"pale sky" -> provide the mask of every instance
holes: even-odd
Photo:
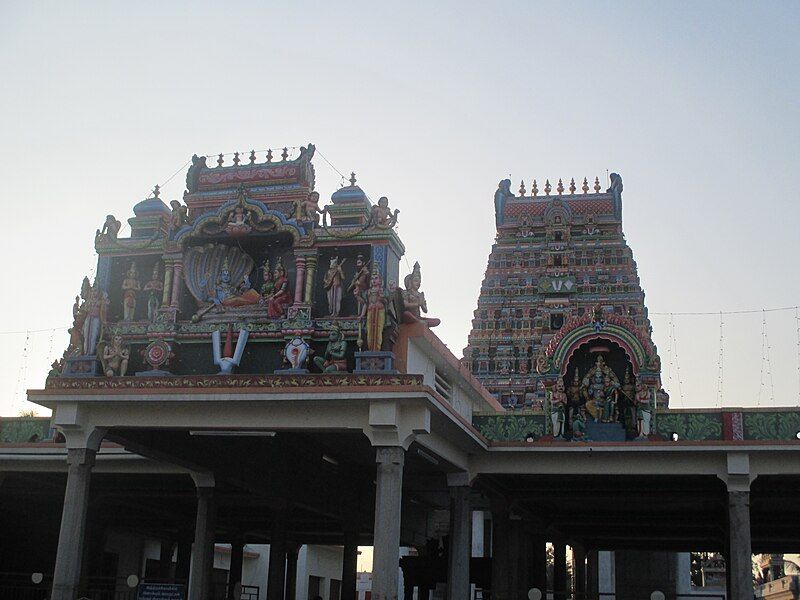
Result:
[[[373,199],[385,194],[400,211],[399,232],[407,248],[408,266],[419,260],[431,315],[444,319],[436,332],[460,358],[494,235],[492,196],[500,179],[550,181],[619,172],[624,180],[624,229],[635,256],[651,313],[724,311],[800,305],[800,205],[798,201],[800,6],[797,2],[584,2],[239,3],[217,2],[4,2],[0,9],[0,190],[7,228],[0,240],[6,286],[0,302],[0,416],[24,410],[24,388],[42,386],[50,363],[66,347],[73,299],[85,274],[94,272],[93,236],[108,212],[125,223],[133,205],[186,164],[191,155],[316,144],[317,189],[326,200],[341,182],[323,156],[344,174],[356,171],[359,183]],[[762,351],[762,314],[727,316],[724,321],[723,405],[746,406],[763,406],[800,404],[800,349],[795,311],[766,313],[770,365]],[[672,407],[718,406],[719,316],[674,316],[676,352],[670,353],[670,317],[652,317]],[[163,199],[181,198],[186,167],[163,187]]]

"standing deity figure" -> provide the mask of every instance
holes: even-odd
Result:
[[[330,333],[328,342],[323,356],[316,356],[313,360],[314,364],[324,373],[346,371],[346,362],[345,357],[347,348],[347,344],[340,330],[335,329]]]
[[[342,268],[344,261],[339,262],[337,256],[330,259],[330,265],[324,277],[323,286],[326,291],[328,306],[328,315],[332,317],[338,317],[341,310],[342,290],[344,275]]]
[[[388,206],[388,199],[386,196],[379,198],[377,205],[372,206],[370,216],[370,223],[375,227],[381,229],[391,229],[397,222],[397,217],[399,213],[397,209],[393,212]]]
[[[153,269],[151,280],[146,283],[143,289],[149,292],[147,303],[147,310],[148,320],[154,321],[160,304],[161,296],[161,292],[163,291],[164,285],[160,275],[160,263],[156,262]]]
[[[86,317],[85,302],[81,303],[81,296],[76,296],[73,308],[73,322],[72,326],[69,330],[70,339],[69,346],[67,350],[68,355],[76,356],[84,354],[84,333],[83,328]],[[88,278],[84,278],[84,288],[88,286]],[[86,298],[84,295],[84,302]]]
[[[121,336],[115,335],[110,343],[102,343],[103,347],[100,357],[104,373],[107,377],[117,376],[124,377],[126,373],[130,356],[130,351],[128,346],[124,344]]]
[[[406,323],[422,322],[426,323],[429,327],[433,327],[442,322],[438,319],[421,317],[421,313],[427,313],[427,305],[424,293],[420,291],[421,277],[420,266],[418,262],[415,262],[412,272],[404,278],[404,284],[405,288],[401,293],[403,308],[402,320]]]
[[[572,421],[580,410],[582,405],[581,398],[581,392],[579,372],[578,368],[576,366],[574,373],[573,381],[570,386],[566,388],[567,400],[568,398],[569,419]]]
[[[271,298],[275,291],[274,275],[271,268],[268,260],[266,260],[263,266],[262,281],[261,289],[260,290],[262,299],[261,300],[262,304],[267,303],[269,298]]]
[[[297,200],[294,204],[294,218],[300,222],[312,222],[317,226],[320,220],[319,193],[312,190],[304,200]]]
[[[106,292],[102,291],[99,286],[99,282],[96,279],[94,283],[88,291],[85,303],[85,319],[83,323],[83,339],[84,343],[83,351],[85,355],[94,355],[104,326],[107,320],[107,309],[109,302]]]
[[[356,300],[357,306],[357,317],[362,318],[365,314],[367,303],[367,291],[370,286],[370,276],[369,265],[370,261],[365,261],[363,255],[359,254],[356,259],[355,266],[355,273],[348,288],[348,292],[352,292]]]
[[[122,283],[123,297],[123,321],[133,321],[135,317],[135,312],[137,300],[136,299],[137,292],[141,290],[138,274],[135,262],[132,262],[125,278]]]
[[[562,439],[564,434],[565,414],[567,403],[567,396],[565,392],[563,380],[559,378],[556,383],[555,389],[551,394],[550,404],[551,412],[550,416],[553,430],[553,438]]]
[[[366,322],[367,338],[367,349],[370,351],[380,351],[382,346],[383,336],[383,331],[386,320],[386,312],[388,304],[388,297],[383,287],[382,279],[375,264],[370,282],[370,287],[367,292]]]
[[[112,239],[117,239],[119,231],[120,231],[122,226],[121,222],[112,215],[107,215],[106,219],[101,229],[97,230],[96,237],[99,237],[104,235]]]
[[[652,407],[650,400],[650,394],[646,387],[641,382],[637,382],[636,387],[635,412],[638,438],[643,439],[648,437],[651,433]]]
[[[282,318],[288,305],[292,303],[292,296],[289,287],[289,281],[281,259],[279,256],[274,272],[274,292],[267,300],[267,304],[268,316],[272,318]]]
[[[496,226],[500,226],[504,223],[505,215],[505,207],[506,201],[514,196],[510,189],[511,181],[510,179],[504,179],[499,182],[494,198],[495,210]]]
[[[176,231],[185,225],[189,223],[188,208],[177,200],[170,201],[171,211],[169,226],[170,233]]]
[[[603,422],[613,422],[617,421],[618,415],[619,383],[613,381],[609,375],[605,375],[603,381],[606,403],[603,415]]]

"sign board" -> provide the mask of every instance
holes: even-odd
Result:
[[[138,588],[137,600],[185,600],[185,586],[182,584],[156,583],[141,583]]]

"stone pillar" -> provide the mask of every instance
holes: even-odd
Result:
[[[70,448],[67,452],[68,474],[53,580],[51,600],[73,600],[78,596],[81,574],[81,566],[84,550],[91,471],[97,451],[86,448]]]
[[[510,553],[510,534],[511,526],[509,509],[504,502],[500,501],[492,505],[492,574],[491,579],[492,583],[491,596],[492,600],[512,600],[513,596],[512,577],[512,569]]]
[[[286,573],[286,509],[274,509],[271,532],[267,588],[266,600],[284,600],[285,583]]]
[[[586,591],[586,552],[582,545],[576,544],[573,548],[573,565],[574,587],[575,598],[581,599],[585,597]]]
[[[732,491],[728,490],[728,549],[727,564],[730,586],[728,596],[728,600],[752,600],[753,596],[752,569],[751,563],[752,559],[750,523],[750,504],[749,491]]]
[[[556,538],[553,542],[554,555],[553,582],[554,600],[565,600],[567,596],[567,580],[566,557],[566,545],[563,539]]]
[[[286,565],[285,588],[284,600],[295,600],[297,583],[297,568],[299,545],[297,544],[288,544],[286,551]]]
[[[533,586],[539,589],[546,598],[547,586],[547,545],[545,537],[541,533],[537,533],[532,536],[532,561],[533,574],[532,578]]]
[[[162,295],[162,300],[161,304],[162,308],[170,307],[172,286],[173,270],[173,263],[165,261],[164,283]]]
[[[310,255],[306,257],[306,268],[304,296],[304,303],[311,305],[313,302],[313,296],[315,275],[318,259],[316,255]]]
[[[341,592],[341,600],[357,600],[357,567],[358,545],[357,533],[354,531],[345,531],[344,538],[344,542],[341,579],[342,583]]]
[[[197,508],[195,534],[191,557],[191,572],[188,589],[188,597],[197,600],[211,600],[213,596],[212,582],[213,570],[215,522],[216,511],[213,482],[197,479]]]
[[[397,600],[398,590],[399,551],[402,507],[402,488],[404,457],[405,450],[401,447],[389,446],[376,447],[377,476],[376,483],[376,499],[374,529],[374,543],[372,594],[373,600]]]
[[[242,577],[243,557],[245,544],[243,539],[239,537],[233,540],[231,544],[231,550],[229,571],[227,596],[232,600],[241,600],[233,597],[233,590],[236,583],[241,583]]]
[[[298,254],[295,258],[296,273],[295,276],[294,305],[300,304],[303,302],[305,279],[306,257]]]
[[[173,308],[179,308],[183,265],[182,260],[176,260],[173,267],[173,277],[171,299],[170,306]]]
[[[467,485],[455,485],[450,488],[450,511],[451,515],[450,524],[447,582],[447,600],[461,600],[468,599],[470,594],[470,575],[471,535],[471,523],[472,517],[470,505],[470,494],[471,488]]]

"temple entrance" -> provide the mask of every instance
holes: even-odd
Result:
[[[623,382],[627,370],[632,367],[624,350],[615,342],[605,339],[595,339],[581,345],[572,355],[568,363],[566,372],[563,374],[565,386],[569,386],[574,380],[575,369],[577,369],[581,380],[595,364],[598,354],[603,356],[604,362],[614,373],[619,381]]]

